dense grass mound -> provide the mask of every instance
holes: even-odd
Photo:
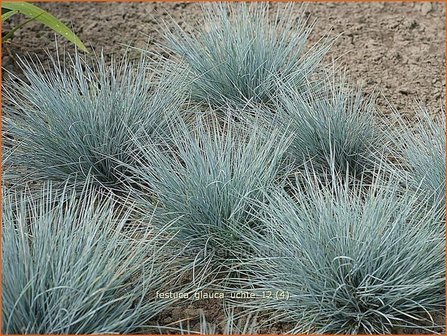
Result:
[[[446,150],[445,137],[445,117],[433,118],[423,106],[419,105],[415,112],[416,117],[415,124],[411,125],[403,119],[401,115],[396,115],[397,119],[397,125],[392,129],[388,129],[388,136],[392,145],[390,148],[390,155],[398,162],[390,166],[391,170],[400,172],[408,185],[415,189],[419,189],[426,192],[422,197],[426,198],[433,204],[439,204],[440,208],[445,209],[446,174],[445,157]]]
[[[271,124],[281,128],[286,132],[291,133],[293,139],[288,153],[289,158],[294,161],[299,170],[304,170],[305,165],[311,164],[317,173],[324,178],[329,176],[333,170],[343,175],[348,169],[351,176],[359,177],[371,171],[375,165],[380,164],[384,141],[374,120],[376,109],[373,97],[364,97],[360,91],[348,85],[346,81],[335,75],[326,75],[326,80],[317,91],[311,89],[301,93],[288,83],[282,82],[274,98],[275,103],[274,114],[264,114]]]
[[[141,150],[142,156],[137,168],[132,170],[132,177],[127,184],[135,186],[143,208],[151,214],[157,207],[156,216],[165,220],[180,217],[170,229],[176,232],[176,238],[205,255],[214,255],[222,260],[233,257],[236,251],[240,251],[242,242],[238,233],[253,224],[253,220],[247,212],[253,199],[262,200],[265,193],[281,185],[282,160],[290,139],[275,132],[266,135],[263,129],[256,126],[245,126],[228,121],[222,123],[216,118],[197,117],[190,126],[178,120],[176,125],[173,125],[170,138],[172,143],[158,143]]]
[[[297,324],[294,332],[362,334],[387,333],[404,328],[417,328],[433,331],[437,326],[432,320],[431,314],[444,308],[445,302],[445,292],[444,223],[439,220],[439,209],[421,204],[412,190],[401,191],[395,184],[396,180],[382,186],[379,180],[367,189],[359,183],[353,187],[345,181],[337,181],[337,177],[333,176],[331,189],[317,181],[315,177],[309,175],[306,187],[296,188],[291,195],[282,193],[269,197],[269,206],[265,208],[261,217],[266,230],[261,234],[254,233],[250,239],[256,252],[249,267],[254,273],[250,283],[258,292],[265,291],[287,293],[289,299],[270,299],[251,302],[257,311],[275,310],[274,316],[280,321]]]
[[[99,200],[94,189],[86,188],[80,193],[68,190],[55,191],[47,184],[41,191],[41,197],[31,197],[27,192],[13,193],[3,189],[2,274],[2,333],[19,334],[23,333],[42,334],[128,333],[138,331],[153,317],[168,306],[174,300],[156,300],[153,292],[160,291],[167,286],[169,290],[175,290],[175,278],[181,274],[181,268],[176,269],[176,255],[171,251],[167,254],[159,240],[149,229],[143,230],[128,226],[130,210],[114,215],[114,203],[110,200]]]
[[[316,69],[319,63],[331,46],[328,39],[306,50],[306,43],[312,27],[307,25],[303,15],[296,22],[294,11],[296,7],[291,4],[284,6],[275,13],[270,13],[267,3],[248,4],[244,3],[233,4],[219,3],[203,5],[204,20],[200,26],[201,30],[191,35],[178,26],[174,32],[166,32],[167,47],[176,54],[177,59],[189,74],[191,80],[191,95],[193,100],[219,108],[226,105],[242,106],[248,103],[268,103],[272,93],[277,90],[275,78],[279,77],[299,89]]]
[[[23,180],[37,179],[59,181],[64,181],[69,177],[76,177],[78,185],[90,174],[96,184],[115,189],[121,189],[117,169],[117,160],[130,164],[135,147],[131,139],[142,128],[153,137],[163,128],[170,115],[180,104],[179,95],[170,89],[178,82],[174,77],[166,78],[159,84],[149,70],[149,62],[143,58],[135,64],[124,59],[108,65],[103,57],[95,59],[94,67],[89,67],[89,63],[77,55],[65,65],[57,60],[53,60],[53,69],[47,71],[34,63],[24,62],[23,69],[27,80],[18,79],[5,83],[4,90],[7,102],[4,112],[5,131],[11,136],[16,149],[11,160],[18,167],[22,167],[27,173]]]

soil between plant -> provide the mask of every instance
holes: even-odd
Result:
[[[378,3],[308,3],[303,7],[295,6],[297,17],[303,10],[310,21],[316,20],[314,31],[310,38],[309,45],[317,42],[325,33],[338,37],[325,61],[328,65],[334,60],[346,70],[351,81],[364,88],[366,94],[377,90],[383,94],[378,101],[380,107],[386,115],[391,111],[387,100],[401,113],[411,117],[415,100],[419,100],[426,104],[431,114],[442,115],[445,98],[445,3],[382,2]],[[172,26],[170,16],[182,27],[193,30],[200,20],[200,5],[196,3],[164,3],[160,2],[132,3],[111,2],[107,3],[59,3],[35,3],[47,10],[72,28],[90,50],[95,50],[98,54],[102,50],[107,59],[124,53],[129,46],[154,51],[160,50],[155,44],[163,40],[158,30],[162,27],[162,21],[166,20],[168,26]],[[48,29],[37,23],[31,23],[16,33],[11,42],[6,44],[2,50],[2,64],[5,70],[18,74],[20,70],[16,62],[19,57],[36,54],[45,66],[50,66],[47,54],[56,55],[56,44],[70,52],[75,49]],[[192,330],[198,328],[199,308],[204,308],[210,323],[222,321],[219,300],[211,300],[175,308],[160,317],[159,323],[170,323],[183,319],[191,319]],[[17,15],[10,23],[16,24],[20,21]],[[138,57],[138,51],[130,51],[131,56]],[[11,27],[8,23],[3,25],[3,30]]]
[[[316,21],[314,31],[310,38],[309,45],[317,42],[325,33],[338,38],[325,61],[328,65],[334,60],[345,68],[352,81],[362,87],[366,93],[376,90],[384,94],[378,101],[385,114],[390,110],[385,102],[385,98],[402,113],[411,115],[415,99],[421,100],[427,105],[432,114],[440,114],[445,98],[445,3],[386,2],[376,3],[306,3],[302,8],[298,3],[294,9],[298,15],[304,11],[310,22]],[[122,54],[129,46],[157,51],[156,43],[161,40],[160,28],[164,19],[171,28],[170,16],[182,27],[186,27],[191,30],[200,22],[200,3],[188,3],[139,2],[131,3],[114,2],[102,3],[61,3],[35,3],[64,21],[77,34],[90,50],[103,51],[107,58]],[[46,52],[55,53],[55,33],[37,23],[31,23],[16,33],[12,41],[3,50],[3,65],[6,70],[19,71],[10,55],[22,56],[35,53],[42,59],[44,64],[49,64]],[[58,45],[72,51],[73,47],[58,37]],[[16,16],[11,23],[17,23],[20,17]],[[137,51],[132,52],[137,58]],[[272,2],[272,7],[278,5]]]

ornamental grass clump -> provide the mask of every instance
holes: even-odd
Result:
[[[40,189],[41,197],[30,196],[29,191],[12,192],[3,189],[2,270],[2,333],[21,334],[74,334],[127,333],[138,331],[150,320],[174,301],[157,299],[154,292],[166,289],[173,290],[177,288],[174,279],[178,278],[183,272],[176,262],[176,256],[181,252],[165,251],[160,238],[149,229],[151,224],[146,222],[146,229],[142,230],[143,225],[130,225],[130,209],[117,214],[112,199],[98,198],[98,191],[89,187],[79,192],[68,189],[56,190],[49,183]]]
[[[151,214],[156,206],[155,216],[159,218],[158,223],[180,217],[170,229],[177,234],[175,239],[181,241],[195,251],[224,263],[228,259],[237,258],[243,247],[239,233],[254,224],[253,219],[246,213],[253,198],[261,202],[265,193],[281,185],[283,168],[282,159],[290,140],[277,132],[267,134],[255,125],[251,126],[235,123],[230,120],[222,121],[214,117],[199,116],[187,124],[179,120],[172,128],[170,139],[172,143],[157,143],[142,149],[141,165],[132,171],[134,177],[130,177],[127,184],[137,186],[135,197],[141,207]]]
[[[433,118],[428,112],[426,108],[419,104],[415,111],[415,121],[414,125],[410,125],[405,121],[401,115],[397,114],[397,124],[392,128],[387,128],[387,134],[390,138],[390,155],[394,160],[394,164],[388,165],[392,171],[401,173],[407,184],[414,188],[426,192],[422,195],[432,204],[438,204],[440,208],[445,209],[446,174],[445,157],[446,148],[445,139],[445,121],[444,117]]]
[[[52,59],[53,69],[46,70],[36,62],[23,61],[23,70],[27,80],[14,78],[4,84],[4,92],[7,103],[4,107],[4,130],[13,137],[12,145],[17,146],[12,160],[27,171],[22,180],[50,180],[63,182],[69,177],[76,178],[77,183],[82,185],[89,174],[93,177],[93,183],[115,190],[121,189],[119,175],[124,172],[117,170],[117,160],[130,164],[135,147],[131,139],[144,127],[145,133],[155,137],[162,131],[166,121],[181,102],[181,93],[176,84],[179,80],[173,75],[156,79],[148,68],[152,65],[143,57],[136,63],[128,61],[124,58],[119,61],[112,60],[111,65],[107,65],[104,57],[98,57],[93,63],[83,59],[77,53],[74,58],[63,62],[58,59]]]
[[[275,114],[264,114],[275,127],[281,127],[292,134],[292,142],[287,156],[293,160],[299,170],[310,164],[317,174],[327,177],[331,175],[331,171],[334,170],[342,175],[348,170],[351,176],[360,177],[372,169],[376,165],[380,163],[384,142],[374,121],[375,105],[373,97],[364,97],[360,91],[354,89],[336,75],[328,76],[327,80],[318,92],[311,90],[301,93],[287,83],[282,83],[275,99]]]
[[[199,32],[190,34],[177,25],[175,31],[165,30],[166,47],[175,55],[176,63],[182,65],[191,79],[191,96],[194,101],[218,108],[229,105],[242,106],[248,103],[268,103],[277,88],[275,78],[279,77],[299,89],[317,68],[319,63],[330,47],[331,42],[327,37],[312,47],[307,48],[306,43],[312,29],[312,25],[308,25],[303,14],[297,18],[294,5],[290,4],[278,8],[275,13],[269,13],[269,3],[245,4],[216,3],[203,5],[203,21]]]
[[[254,253],[252,262],[248,267],[252,273],[248,283],[257,292],[284,293],[285,299],[260,298],[246,304],[258,313],[272,311],[269,321],[292,323],[296,325],[292,332],[306,333],[383,334],[394,332],[406,333],[414,329],[436,332],[441,326],[433,322],[433,317],[445,308],[445,252],[444,223],[439,218],[439,209],[419,202],[413,191],[403,191],[397,185],[399,181],[394,180],[382,185],[377,181],[366,189],[360,181],[353,185],[333,175],[330,189],[313,175],[307,175],[307,185],[298,187],[289,194],[284,192],[268,196],[268,204],[260,215],[265,231],[261,233],[254,233],[249,236]]]

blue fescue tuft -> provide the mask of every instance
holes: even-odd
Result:
[[[297,18],[296,7],[291,3],[278,8],[275,13],[270,13],[268,3],[245,4],[217,3],[203,5],[203,21],[200,25],[200,31],[191,35],[177,25],[174,32],[166,30],[165,34],[167,47],[176,55],[177,62],[183,66],[191,79],[191,98],[200,103],[210,104],[216,108],[229,105],[242,106],[248,102],[255,103],[268,103],[277,88],[275,78],[279,77],[299,89],[316,69],[319,63],[330,47],[331,43],[328,37],[308,49],[306,43],[312,30],[312,25],[308,25],[303,14]]]
[[[216,118],[197,117],[190,125],[179,121],[172,127],[171,144],[159,143],[142,149],[142,162],[138,169],[133,170],[133,176],[128,184],[137,186],[136,194],[146,212],[157,207],[157,214],[162,218],[181,217],[171,229],[177,233],[176,237],[198,251],[207,255],[215,255],[218,260],[235,258],[235,251],[240,249],[242,243],[237,233],[253,224],[253,220],[247,213],[252,199],[261,200],[264,194],[282,183],[282,160],[289,143],[288,137],[276,132],[265,134],[263,129],[254,126],[246,126],[229,121],[223,123]]]
[[[409,186],[422,192],[421,196],[426,198],[432,204],[437,204],[445,211],[446,172],[445,163],[446,144],[445,143],[445,122],[444,111],[442,117],[432,117],[423,105],[418,104],[415,110],[415,120],[411,125],[400,115],[396,113],[397,123],[391,127],[387,127],[386,131],[392,145],[389,148],[389,153],[394,163],[388,165],[391,171],[400,173]]]
[[[294,161],[299,170],[311,164],[317,173],[324,176],[330,176],[332,170],[344,174],[348,169],[351,176],[361,176],[374,168],[380,161],[384,145],[384,141],[374,120],[375,106],[374,97],[364,97],[361,92],[352,88],[341,78],[335,75],[327,76],[327,81],[316,90],[311,90],[301,93],[287,83],[283,82],[275,100],[275,114],[264,114],[275,127],[282,127],[285,132],[290,132],[293,138],[288,155],[290,159]]]
[[[163,128],[173,111],[177,109],[181,101],[181,94],[173,92],[171,85],[178,89],[178,79],[171,78],[158,81],[152,76],[149,68],[151,64],[143,57],[135,64],[125,59],[107,65],[103,56],[95,59],[92,68],[89,62],[77,55],[65,63],[53,58],[53,67],[49,70],[43,69],[37,62],[23,61],[23,70],[27,80],[14,79],[3,85],[7,102],[4,113],[4,128],[12,138],[13,145],[17,147],[12,158],[13,162],[23,167],[26,173],[22,180],[50,180],[63,182],[69,177],[75,177],[78,183],[82,184],[87,175],[92,175],[94,183],[113,189],[121,189],[120,183],[116,164],[118,160],[130,163],[135,147],[131,139],[143,128],[145,133],[155,137]]]
[[[48,183],[32,197],[29,191],[13,192],[3,189],[2,246],[2,333],[21,334],[74,334],[127,333],[139,331],[154,316],[175,301],[166,299],[156,299],[155,291],[175,290],[175,278],[181,275],[182,269],[177,263],[176,256],[181,252],[165,251],[163,240],[150,229],[151,223],[145,223],[146,230],[142,230],[143,225],[131,224],[131,208],[117,212],[117,203],[104,196],[100,198],[97,191],[89,187],[78,193],[70,189],[56,190]]]
[[[241,304],[250,306],[259,313],[273,311],[270,320],[296,324],[292,332],[308,333],[381,334],[418,328],[433,332],[441,328],[433,320],[434,314],[442,310],[445,305],[445,250],[444,223],[439,218],[439,208],[421,203],[412,190],[402,191],[397,179],[386,182],[376,181],[366,189],[362,182],[348,183],[346,179],[340,180],[333,172],[331,189],[312,174],[307,175],[307,182],[289,193],[282,192],[268,197],[269,204],[260,215],[265,231],[252,233],[248,238],[255,252],[248,267],[253,276],[246,278],[250,288],[255,289],[256,293],[270,292],[273,298],[264,299],[259,295],[257,300]],[[275,299],[275,293],[283,293],[281,299]]]

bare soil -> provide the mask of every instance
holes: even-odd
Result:
[[[386,113],[389,109],[386,99],[402,113],[411,113],[415,99],[425,102],[432,114],[440,114],[445,98],[445,3],[424,2],[336,3],[323,3],[313,2],[295,8],[297,16],[304,11],[311,22],[316,19],[314,32],[310,38],[309,45],[315,43],[325,34],[339,36],[326,60],[327,64],[334,60],[345,68],[353,82],[364,88],[365,92],[379,91],[383,94],[378,103]],[[106,57],[122,54],[129,46],[151,50],[157,50],[156,43],[164,40],[159,32],[163,22],[172,27],[171,17],[181,26],[193,30],[200,22],[200,3],[188,3],[139,2],[129,3],[115,2],[101,3],[53,2],[55,3],[36,3],[69,25],[90,50],[103,51]],[[28,54],[37,54],[44,63],[48,61],[47,52],[54,55],[56,48],[56,41],[67,50],[74,49],[51,31],[36,23],[30,23],[16,33],[12,41],[3,49],[3,66],[8,70],[19,71],[13,59]]]

